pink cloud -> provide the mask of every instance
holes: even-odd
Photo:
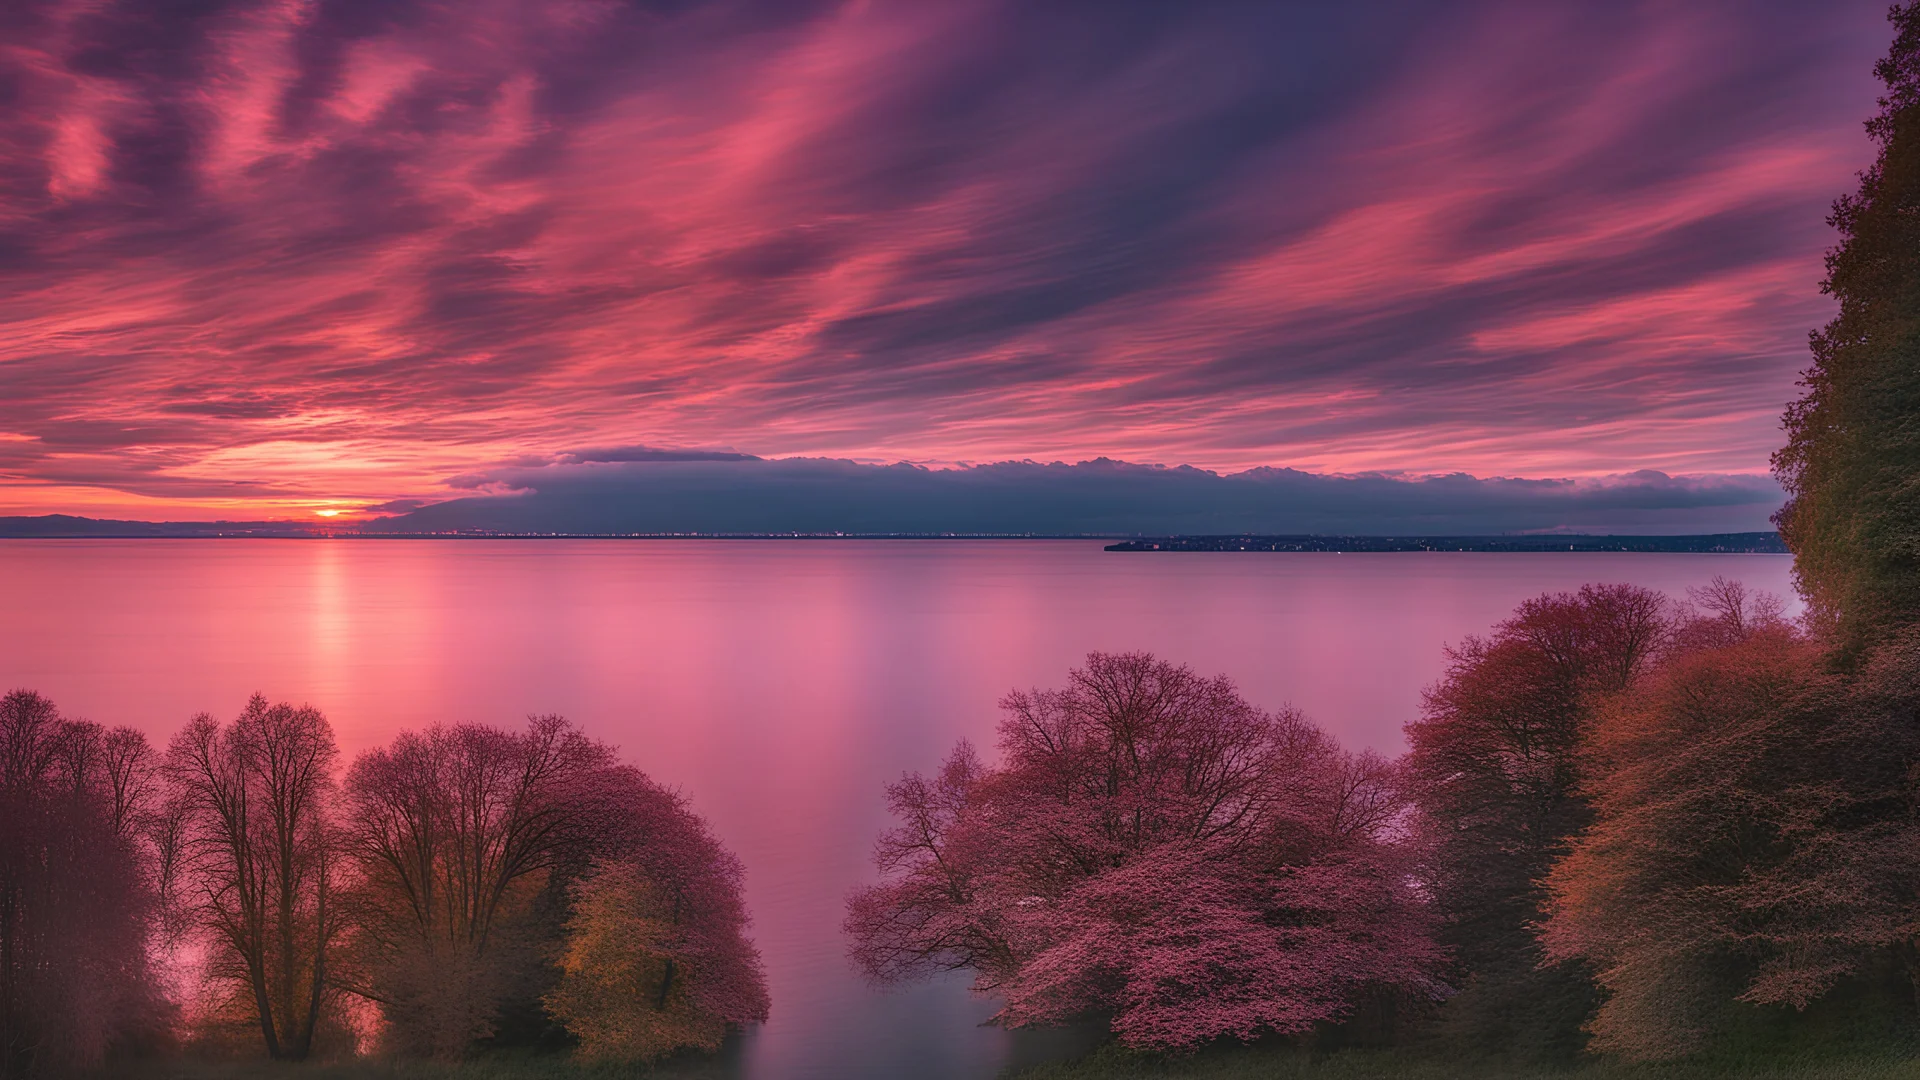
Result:
[[[448,476],[588,445],[652,444],[933,462],[1110,456],[1208,466],[1572,475],[1762,471],[1810,329],[1828,314],[1817,292],[1825,205],[1865,162],[1870,63],[1884,36],[1876,5],[1557,11],[1495,3],[1410,10],[1399,22],[1253,8],[1103,9],[1104,19],[997,3],[712,5],[664,16],[592,4],[328,2],[243,4],[196,18],[38,4],[0,56],[22,104],[0,126],[0,400],[0,512],[125,505],[146,516],[279,515],[445,494]]]

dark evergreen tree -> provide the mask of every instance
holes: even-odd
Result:
[[[1633,683],[1666,636],[1666,604],[1660,594],[1628,585],[1588,586],[1575,594],[1545,595],[1524,603],[1486,639],[1470,639],[1451,651],[1449,671],[1427,694],[1421,718],[1406,727],[1410,750],[1403,764],[1426,845],[1426,883],[1441,921],[1439,937],[1454,957],[1464,991],[1445,1006],[1444,1028],[1478,1048],[1516,1051],[1530,1057],[1566,1056],[1584,1044],[1582,1026],[1597,1002],[1590,974],[1580,963],[1545,964],[1533,929],[1542,915],[1542,879],[1592,817],[1584,791],[1579,748],[1600,701]]]
[[[1897,38],[1875,70],[1887,87],[1880,113],[1865,125],[1881,151],[1854,194],[1839,199],[1829,220],[1841,233],[1841,243],[1829,253],[1823,289],[1839,301],[1839,314],[1811,339],[1814,364],[1804,373],[1805,395],[1785,412],[1788,441],[1774,456],[1774,469],[1790,497],[1775,519],[1794,554],[1798,583],[1814,613],[1847,652],[1858,652],[1872,628],[1912,623],[1920,613],[1920,3],[1907,3],[1889,11]]]

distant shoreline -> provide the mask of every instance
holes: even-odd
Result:
[[[433,532],[382,531],[361,526],[272,522],[139,522],[52,515],[36,517],[0,517],[0,539],[344,539],[367,540],[1051,540],[1106,541],[1106,551],[1137,552],[1509,552],[1789,553],[1775,532],[1632,536],[1580,534],[1413,536],[1308,534],[1245,534],[1148,536],[1120,533],[1027,533],[819,532],[725,533],[515,532],[484,530]]]
[[[1106,551],[1141,552],[1297,552],[1366,553],[1389,552],[1612,552],[1738,554],[1791,554],[1776,532],[1679,535],[1629,535],[1549,534],[1505,536],[1455,536],[1421,537],[1284,535],[1182,536],[1131,539],[1107,545]]]

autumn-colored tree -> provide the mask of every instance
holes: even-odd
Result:
[[[1588,585],[1576,593],[1548,594],[1525,602],[1487,638],[1470,638],[1450,651],[1446,675],[1426,693],[1421,717],[1406,728],[1410,749],[1404,764],[1426,850],[1424,876],[1442,921],[1438,933],[1468,984],[1448,1006],[1450,1028],[1475,1041],[1537,1053],[1564,1053],[1578,1047],[1581,1023],[1594,1004],[1590,981],[1577,966],[1542,967],[1532,928],[1544,895],[1538,883],[1591,816],[1582,788],[1579,747],[1601,701],[1631,685],[1662,646],[1668,627],[1664,596],[1627,585]]]
[[[679,1049],[717,1050],[727,1030],[724,1019],[699,1007],[692,997],[671,908],[637,867],[616,861],[601,868],[580,886],[571,919],[561,981],[547,998],[549,1008],[580,1041],[580,1053],[587,1058],[649,1062]]]
[[[1699,598],[1710,611],[1681,628],[1657,673],[1610,704],[1586,737],[1587,782],[1596,821],[1547,879],[1552,897],[1542,936],[1548,956],[1592,963],[1608,994],[1592,1025],[1597,1046],[1647,1058],[1685,1053],[1709,1039],[1733,1002],[1804,1007],[1878,956],[1897,955],[1920,977],[1920,880],[1912,854],[1920,845],[1915,778],[1920,775],[1920,449],[1920,3],[1890,10],[1896,40],[1875,71],[1888,89],[1867,129],[1881,151],[1854,194],[1838,200],[1829,222],[1841,232],[1823,288],[1839,302],[1838,315],[1812,338],[1813,364],[1804,374],[1805,395],[1786,410],[1787,443],[1773,459],[1788,500],[1775,519],[1795,556],[1795,577],[1809,608],[1812,638],[1726,589]]]
[[[1439,960],[1395,837],[1401,809],[1394,770],[1374,757],[1350,755],[1291,709],[1269,714],[1245,702],[1230,684],[1141,654],[1092,654],[1063,690],[1010,694],[1003,703],[999,767],[985,767],[963,743],[935,777],[909,776],[887,791],[899,826],[881,837],[875,857],[886,879],[850,898],[846,924],[854,959],[873,979],[888,981],[942,969],[971,969],[978,989],[1004,998],[997,1021],[1017,1027],[1106,1013],[1123,1042],[1142,1047],[1186,1048],[1214,1038],[1300,1032],[1345,1017],[1362,991],[1386,987],[1431,998],[1445,991],[1431,975]]]
[[[146,919],[152,904],[135,833],[148,750],[139,733],[66,719],[43,696],[23,689],[0,698],[0,1078],[98,1068],[111,1044],[156,1021],[158,1003],[147,962]]]
[[[1742,960],[1757,929],[1740,898],[1754,872],[1772,872],[1788,856],[1790,817],[1829,806],[1840,794],[1792,759],[1813,752],[1824,704],[1814,650],[1780,626],[1761,628],[1735,643],[1678,654],[1644,687],[1614,702],[1589,734],[1590,791],[1598,819],[1547,879],[1552,896],[1542,937],[1550,957],[1588,959],[1609,995],[1592,1024],[1597,1048],[1657,1057],[1692,1050],[1709,1031],[1712,1013],[1742,990]]]
[[[604,852],[593,873],[576,887],[560,981],[546,999],[549,1008],[580,1041],[581,1053],[592,1058],[648,1061],[682,1049],[714,1050],[730,1029],[767,1019],[769,1001],[758,954],[746,933],[748,918],[741,896],[743,869],[681,800],[630,768],[609,778]]]
[[[399,734],[389,747],[366,751],[348,772],[348,847],[361,876],[355,899],[354,990],[380,1005],[394,1049],[444,1058],[462,1055],[476,1040],[493,1034],[504,998],[517,993],[536,998],[559,922],[538,901],[553,890],[564,896],[566,874],[585,869],[605,824],[605,782],[613,764],[613,752],[556,715],[531,718],[525,732],[512,733],[480,725],[460,725]]]
[[[1692,1052],[1713,1036],[1732,1002],[1805,1007],[1876,955],[1899,955],[1913,965],[1920,878],[1911,855],[1920,845],[1912,778],[1920,759],[1920,635],[1909,632],[1873,651],[1864,669],[1851,678],[1833,675],[1819,646],[1773,614],[1735,594],[1680,637],[1720,642],[1673,652],[1642,685],[1609,703],[1588,735],[1585,758],[1596,820],[1546,880],[1551,896],[1542,936],[1549,958],[1587,960],[1607,994],[1592,1023],[1595,1047],[1641,1058]]]
[[[341,912],[336,900],[338,865],[332,815],[336,751],[331,728],[318,709],[273,703],[256,694],[233,722],[224,725],[206,713],[193,717],[171,742],[163,770],[180,807],[184,860],[190,880],[184,891],[198,924],[211,935],[213,975],[234,988],[236,1005],[256,1021],[271,1058],[299,1060],[309,1055],[329,991],[328,961],[340,931]]]
[[[1813,364],[1804,374],[1805,395],[1785,412],[1788,441],[1774,456],[1774,469],[1790,498],[1774,519],[1795,557],[1795,574],[1818,622],[1837,632],[1844,648],[1853,652],[1868,643],[1872,627],[1920,620],[1920,423],[1920,4],[1906,3],[1890,10],[1896,40],[1874,71],[1888,88],[1866,130],[1879,147],[1878,159],[1861,177],[1858,191],[1837,201],[1829,221],[1841,234],[1841,243],[1828,254],[1824,290],[1839,302],[1839,312],[1824,329],[1812,335]]]

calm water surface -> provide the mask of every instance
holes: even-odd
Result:
[[[1256,704],[1293,703],[1352,746],[1397,752],[1422,688],[1441,672],[1444,644],[1485,630],[1525,597],[1595,581],[1628,581],[1678,594],[1719,574],[1789,596],[1789,558],[1749,555],[1109,553],[1082,541],[228,541],[0,541],[0,687],[37,687],[74,715],[140,727],[159,743],[195,711],[235,714],[252,691],[323,708],[348,756],[406,728],[464,719],[511,726],[532,711],[566,713],[658,779],[682,789],[748,867],[748,898],[773,990],[773,1019],[732,1051],[743,1077],[990,1077],[1010,1061],[1054,1052],[1057,1043],[979,1027],[993,1005],[968,997],[963,978],[891,993],[869,990],[846,967],[838,927],[844,894],[868,878],[871,837],[886,824],[881,788],[904,771],[930,769],[958,737],[990,748],[998,698],[1012,687],[1053,686],[1090,650],[1146,650],[1233,678]]]

